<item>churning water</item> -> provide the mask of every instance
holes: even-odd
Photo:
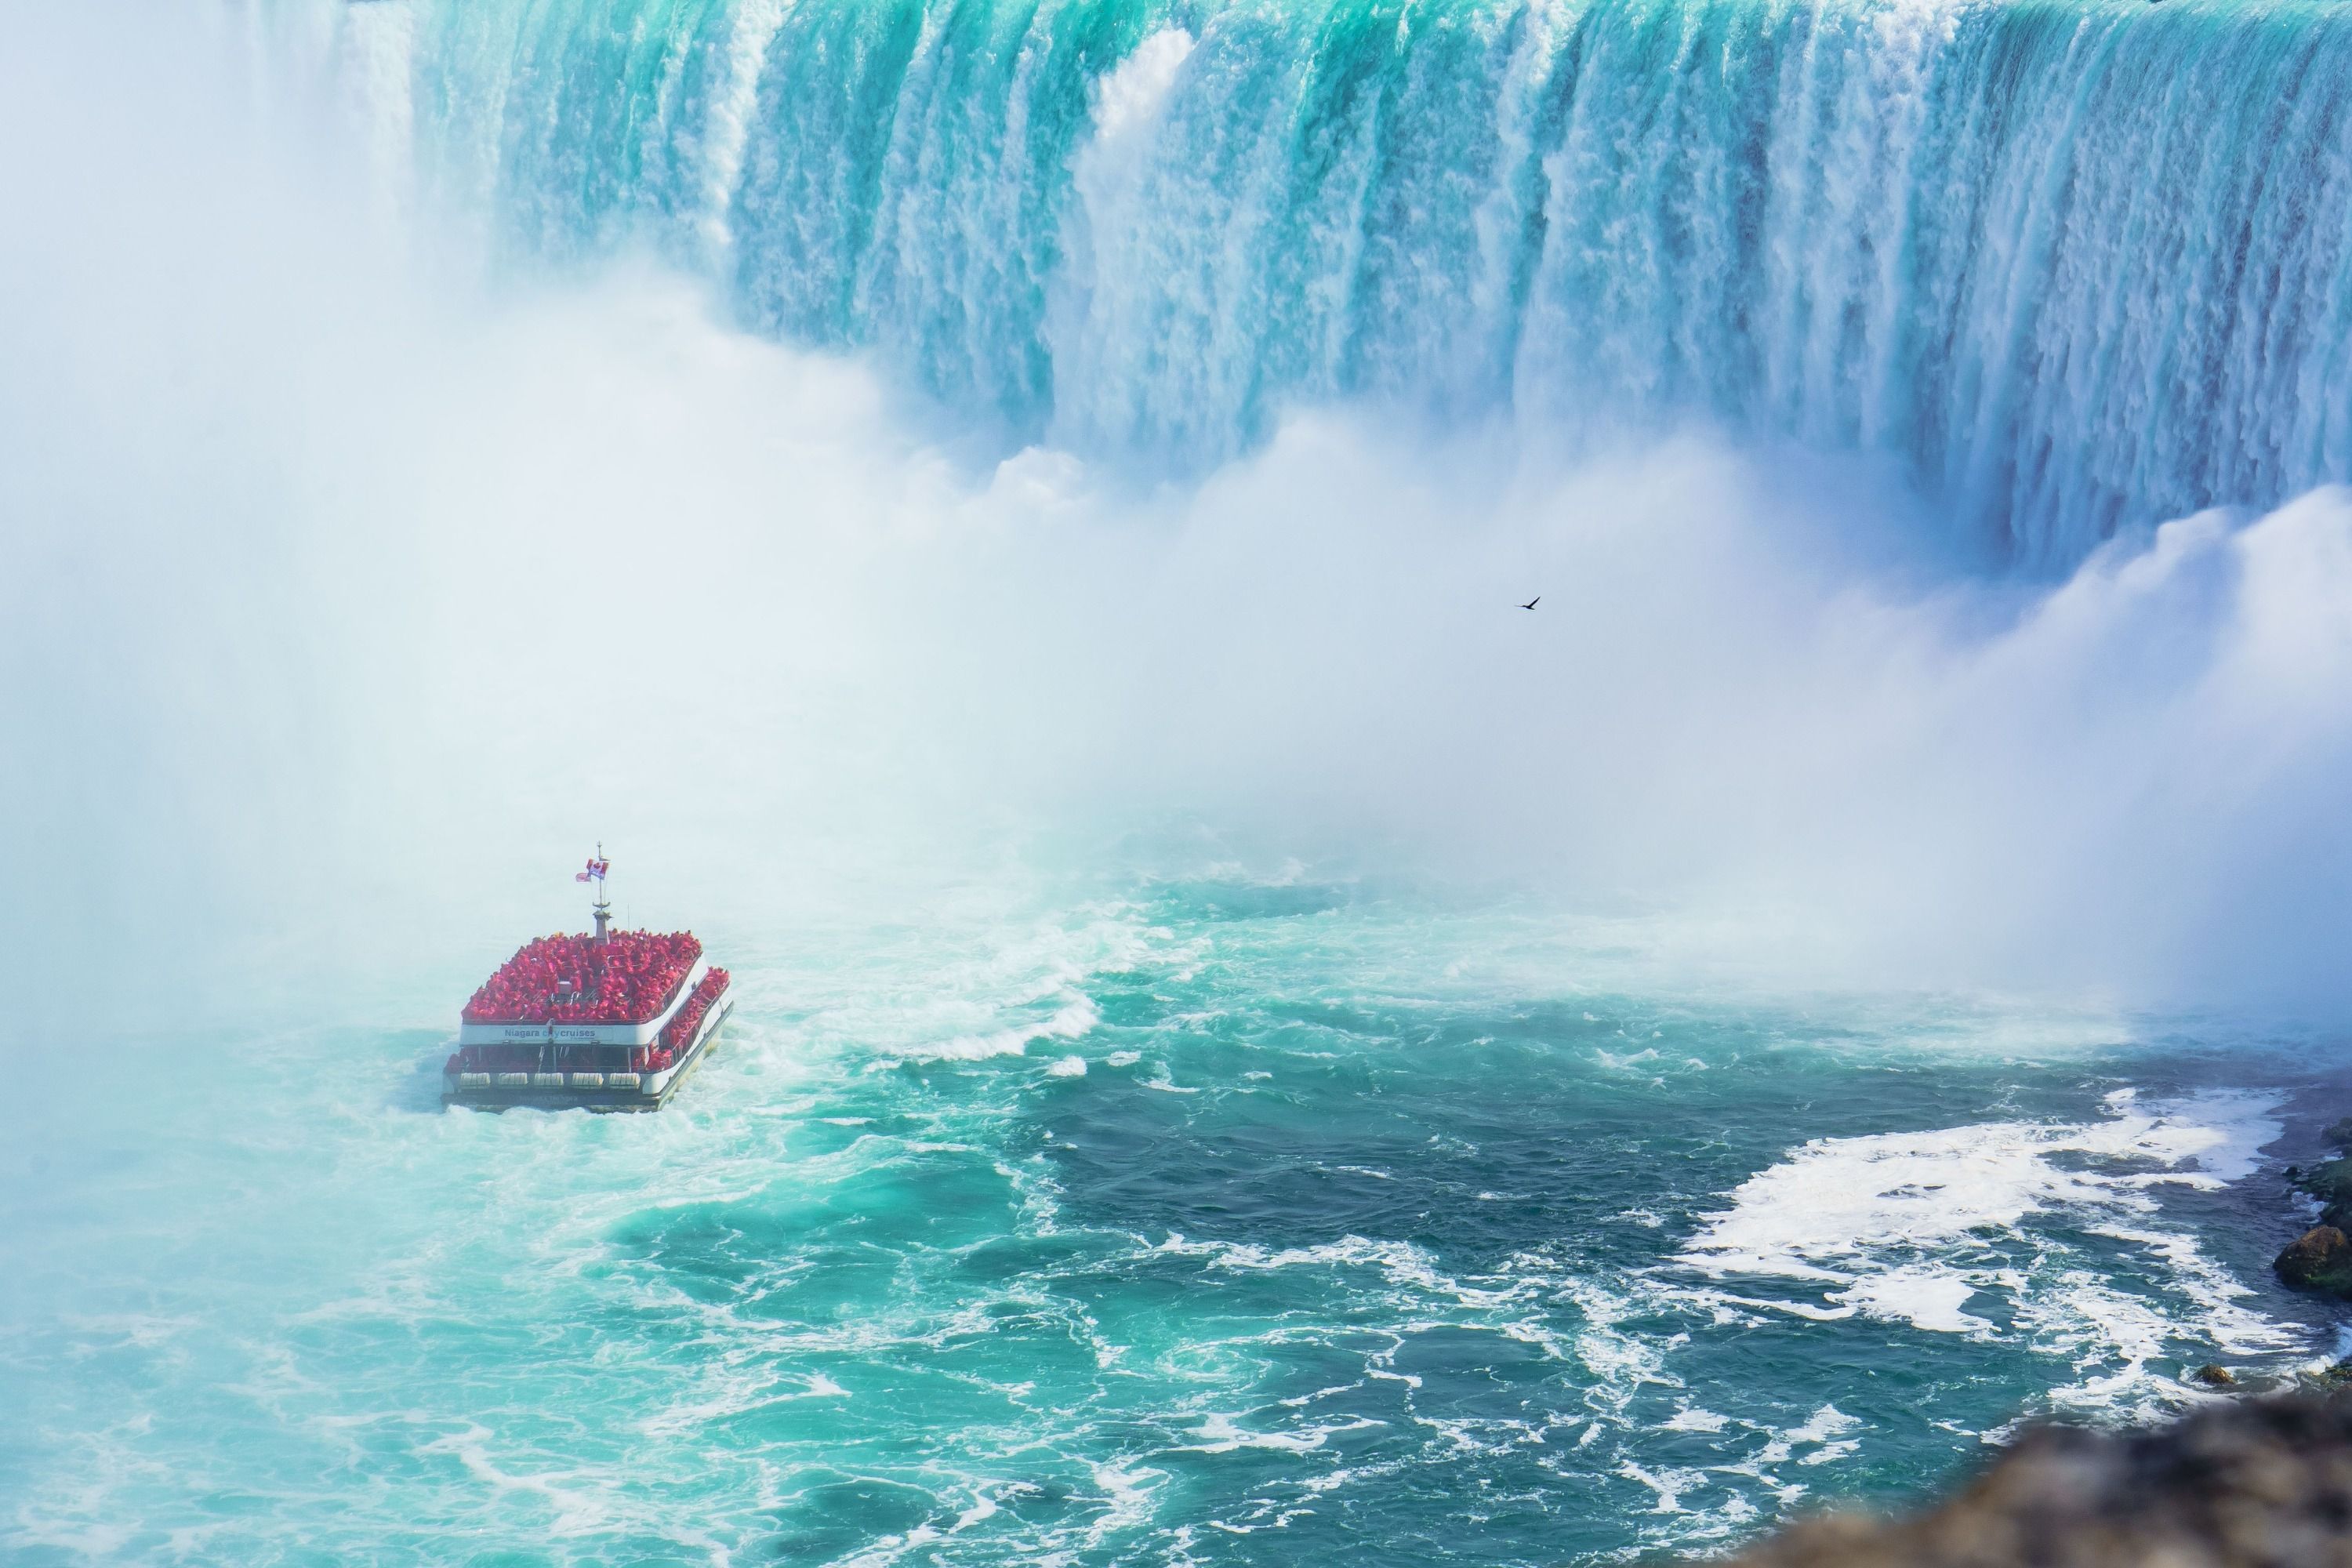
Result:
[[[55,1110],[83,1130],[41,1161],[9,1210],[12,1561],[547,1563],[1553,1563],[1725,1542],[1822,1500],[1915,1487],[1969,1462],[2022,1417],[2146,1417],[2197,1399],[2184,1374],[2212,1359],[2255,1374],[2324,1354],[2331,1332],[2263,1277],[2285,1200],[2262,1159],[2304,1074],[2273,1047],[2137,1037],[2118,1019],[1949,1003],[1779,1003],[1628,990],[1623,946],[1643,933],[1227,871],[1074,902],[973,891],[900,921],[719,942],[747,987],[725,1050],[661,1117],[443,1114],[435,1102],[447,995],[420,992],[383,1025],[160,1041]],[[170,1068],[191,1045],[236,1060],[235,1075]]]

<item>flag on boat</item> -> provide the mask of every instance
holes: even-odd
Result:
[[[586,863],[586,868],[575,875],[575,881],[585,883],[593,879],[601,881],[604,879],[609,868],[609,861],[600,858],[592,858]]]

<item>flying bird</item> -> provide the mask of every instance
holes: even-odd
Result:
[[[1517,606],[1525,610],[1532,611],[1540,601],[1541,595],[1538,595],[1534,599]]]

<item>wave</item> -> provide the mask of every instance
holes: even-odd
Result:
[[[2109,1095],[2107,1119],[2085,1123],[1991,1122],[1933,1131],[1815,1140],[1741,1185],[1678,1259],[1716,1283],[1783,1281],[1790,1293],[1777,1300],[1700,1293],[1723,1304],[1826,1321],[1860,1315],[1990,1342],[2021,1331],[2039,1346],[2065,1353],[2085,1379],[2048,1396],[2060,1407],[2106,1411],[2131,1398],[2148,1412],[2188,1395],[2150,1366],[2200,1343],[2240,1355],[2274,1353],[2297,1342],[2296,1332],[2244,1304],[2254,1293],[2204,1255],[2195,1236],[2158,1224],[2152,1188],[2219,1189],[2252,1173],[2261,1149],[2281,1134],[2272,1096],[2215,1090],[2170,1106],[2142,1107],[2130,1089]],[[2068,1243],[2042,1233],[2023,1257],[2012,1247],[2052,1214],[2064,1214],[2086,1234],[2126,1244],[2147,1260],[2152,1290],[2125,1290],[2073,1265]],[[1966,1309],[1980,1301],[2009,1327]]]

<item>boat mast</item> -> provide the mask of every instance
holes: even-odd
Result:
[[[595,932],[594,942],[600,949],[609,946],[610,907],[604,874],[600,869],[595,876],[596,897],[593,906]],[[600,840],[597,845],[595,864],[601,868],[604,862]]]

